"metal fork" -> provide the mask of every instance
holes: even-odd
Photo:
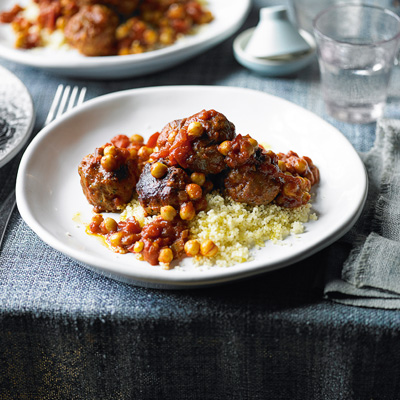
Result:
[[[84,102],[87,89],[86,87],[79,88],[78,86],[74,86],[71,91],[71,86],[65,86],[60,84],[57,89],[48,114],[43,127],[47,125],[52,121],[56,119],[64,113],[81,104]],[[1,208],[0,219],[0,249],[1,249],[5,233],[16,205],[15,188],[7,198]]]

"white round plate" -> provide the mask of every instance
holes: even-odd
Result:
[[[30,95],[27,89],[24,85],[16,76],[6,69],[0,66],[0,168],[11,160],[23,147],[27,141],[32,131],[35,120],[35,115],[33,103]]]
[[[260,92],[241,88],[202,86],[167,86],[122,91],[91,100],[61,117],[42,130],[32,141],[22,159],[18,175],[16,192],[19,211],[26,222],[47,244],[91,268],[113,278],[138,285],[161,288],[186,288],[217,284],[262,273],[289,265],[307,257],[335,241],[350,229],[360,215],[367,192],[367,175],[363,164],[354,148],[338,130],[309,111],[282,99]],[[260,142],[270,144],[272,149],[277,152],[297,151],[301,155],[308,155],[320,169],[321,181],[317,188],[313,209],[319,216],[318,220],[306,223],[306,232],[297,237],[291,235],[278,246],[267,242],[266,247],[254,252],[254,260],[226,268],[216,267],[206,268],[193,266],[190,258],[184,259],[179,268],[167,270],[137,260],[133,254],[118,255],[112,252],[97,239],[86,234],[83,226],[74,222],[74,215],[79,212],[82,223],[90,221],[93,209],[87,202],[81,190],[77,168],[82,158],[117,134],[130,134],[139,133],[146,137],[159,130],[169,121],[191,115],[203,109],[214,109],[222,113],[235,124],[237,133],[250,134]]]
[[[209,24],[202,26],[196,34],[188,36],[168,47],[162,49],[135,55],[99,57],[86,57],[73,50],[57,50],[40,48],[32,50],[23,50],[14,48],[15,37],[9,24],[0,24],[0,55],[6,59],[26,65],[69,76],[84,77],[95,79],[108,79],[132,77],[148,74],[166,69],[189,59],[207,50],[225,40],[240,28],[247,16],[252,0],[208,0],[206,5],[214,15],[214,20]],[[14,4],[18,3],[22,5],[26,4],[28,0],[1,0],[0,5],[0,12],[11,9]]]

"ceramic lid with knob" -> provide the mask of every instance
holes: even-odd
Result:
[[[260,9],[260,20],[251,37],[245,49],[246,53],[252,57],[261,58],[268,58],[291,55],[306,53],[311,50],[309,43],[303,37],[294,25],[290,22],[286,8],[282,6],[268,7]]]

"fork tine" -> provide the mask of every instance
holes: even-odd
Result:
[[[71,110],[74,106],[76,97],[78,92],[78,86],[74,86],[74,87],[71,93],[70,99],[68,104],[67,111]]]
[[[81,105],[84,102],[87,89],[86,87],[82,87],[79,98],[78,97],[77,105]]]
[[[61,100],[56,117],[57,118],[61,116],[64,112],[65,106],[67,102],[69,95],[71,87],[69,86],[70,85],[66,86],[62,97]]]
[[[56,93],[49,111],[48,115],[44,124],[45,126],[50,122],[53,120],[55,112],[56,109],[63,91],[63,85],[61,84],[59,84]]]

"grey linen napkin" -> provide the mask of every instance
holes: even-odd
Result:
[[[368,172],[369,184],[369,190],[367,200],[362,215],[350,232],[343,238],[354,245],[343,266],[337,265],[327,269],[324,292],[326,298],[348,305],[367,307],[391,309],[400,309],[400,120],[383,119],[377,122],[376,140],[373,148],[367,153],[360,154]]]

